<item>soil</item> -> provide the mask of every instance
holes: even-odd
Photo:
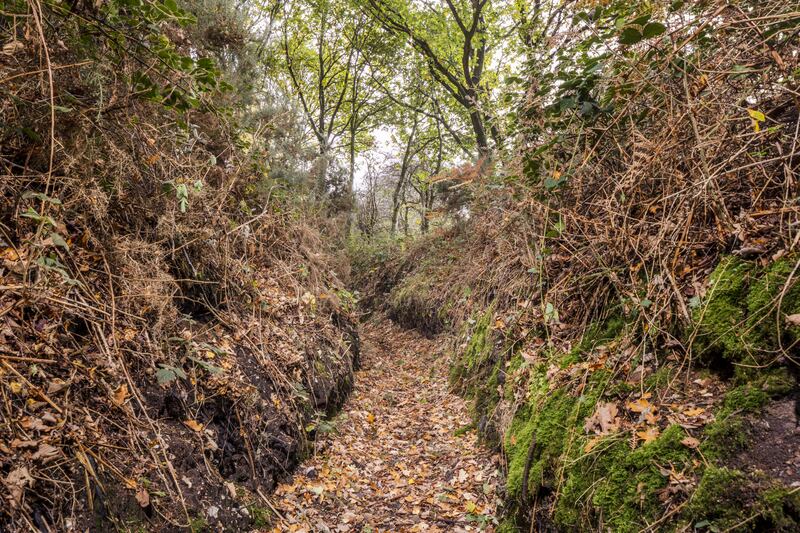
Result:
[[[429,339],[416,332],[404,330],[384,319],[377,319],[362,329],[362,370],[357,377],[354,390],[341,413],[329,423],[322,421],[317,429],[319,436],[314,455],[299,467],[292,481],[278,487],[273,497],[273,507],[280,515],[272,531],[311,532],[414,532],[418,531],[439,532],[493,531],[498,500],[497,489],[501,481],[499,459],[478,444],[466,401],[448,390],[447,360],[437,339]]]
[[[795,398],[786,398],[769,405],[761,417],[750,419],[750,444],[747,449],[731,459],[730,465],[740,470],[753,473],[760,472],[766,475],[767,479],[778,480],[788,487],[800,487],[800,430],[797,426],[795,415]]]

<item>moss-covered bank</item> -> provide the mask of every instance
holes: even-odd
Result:
[[[746,472],[729,465],[732,455],[745,453],[753,440],[752,423],[775,400],[789,395],[797,384],[781,358],[781,350],[796,350],[799,329],[786,322],[784,316],[800,312],[800,286],[791,279],[798,258],[792,255],[765,267],[733,257],[724,258],[711,275],[705,297],[693,300],[692,325],[685,329],[685,341],[692,349],[679,359],[656,353],[659,364],[643,364],[643,358],[629,348],[638,342],[632,316],[620,316],[591,325],[571,350],[513,339],[495,325],[495,308],[479,310],[465,326],[452,366],[451,379],[457,390],[473,399],[475,420],[487,442],[502,449],[507,459],[507,513],[501,531],[526,531],[530,523],[563,531],[586,530],[638,531],[648,527],[662,531],[692,528],[700,530],[793,531],[800,529],[799,492],[757,472]],[[586,426],[599,407],[614,404],[615,427],[598,435]],[[700,395],[712,396],[698,421],[681,414]],[[704,385],[692,385],[681,373],[690,358],[698,369],[686,375]],[[709,381],[718,384],[712,395],[704,389]],[[652,411],[638,412],[635,404],[652,406]]]

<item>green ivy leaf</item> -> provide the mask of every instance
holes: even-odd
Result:
[[[646,25],[643,29],[642,34],[645,39],[652,38],[662,34],[666,31],[666,25],[656,22],[651,22]]]
[[[619,38],[619,43],[626,45],[631,45],[635,44],[639,42],[644,38],[641,32],[635,28],[629,27],[624,29]]]

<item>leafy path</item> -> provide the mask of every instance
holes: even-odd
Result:
[[[316,455],[301,466],[292,483],[279,486],[275,494],[275,508],[282,515],[273,531],[320,532],[449,531],[492,531],[499,475],[493,457],[478,445],[473,431],[462,432],[470,421],[466,401],[448,392],[446,358],[441,357],[436,341],[428,340],[413,332],[405,331],[385,320],[366,325],[363,331],[362,371],[357,375],[355,389],[340,415],[332,423],[333,429],[318,442]]]

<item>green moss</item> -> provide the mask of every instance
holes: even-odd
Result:
[[[725,418],[718,419],[707,426],[704,431],[704,440],[700,448],[702,453],[706,460],[711,461],[720,461],[745,448],[749,440],[748,426],[742,416],[737,415],[733,415]]]
[[[189,530],[193,533],[198,533],[208,531],[209,527],[207,522],[204,518],[200,517],[191,518],[189,525]]]
[[[580,448],[577,441],[583,430],[583,420],[591,414],[610,376],[607,371],[599,370],[592,374],[581,396],[572,396],[564,389],[550,390],[546,376],[548,365],[543,363],[532,369],[530,385],[530,402],[516,412],[505,438],[505,448],[508,459],[507,491],[512,498],[519,498],[522,493],[522,485],[531,441],[534,445],[528,476],[528,494],[534,494],[540,487],[553,487],[560,476],[559,472],[570,455]]]
[[[697,529],[702,528],[708,531],[734,531],[749,532],[772,531],[790,532],[798,531],[800,524],[797,519],[800,514],[800,494],[794,489],[790,489],[758,474],[748,475],[738,470],[711,466],[706,469],[697,488],[691,497],[683,513],[684,519]]]
[[[756,383],[747,383],[731,390],[726,394],[721,411],[716,415],[719,417],[725,417],[734,412],[755,412],[765,405],[769,399],[769,395]]]
[[[574,460],[574,464],[566,471],[566,480],[556,506],[555,519],[562,528],[592,529],[599,517],[608,529],[615,531],[638,531],[658,517],[664,509],[657,493],[667,485],[668,479],[661,472],[662,465],[670,465],[679,472],[691,464],[692,452],[680,442],[687,435],[679,425],[669,427],[653,442],[631,450],[627,440],[612,436],[594,448],[595,452],[586,455],[578,454]]]
[[[491,308],[473,320],[472,330],[467,333],[469,339],[463,352],[456,357],[450,369],[450,382],[458,391],[467,392],[468,387],[464,387],[464,381],[472,377],[471,375],[477,367],[487,359],[491,352],[492,345],[489,339],[490,333],[490,324],[493,313]]]
[[[759,498],[759,515],[762,520],[756,522],[757,526],[767,525],[767,527],[774,531],[785,531],[787,532],[800,530],[800,493],[795,489],[789,489],[785,487],[774,487],[764,491]]]
[[[702,361],[709,363],[721,360],[759,364],[771,361],[781,344],[787,345],[800,340],[800,326],[787,327],[784,316],[800,312],[800,283],[787,283],[800,255],[795,254],[775,262],[763,269],[752,263],[730,256],[722,259],[710,278],[709,288],[704,302],[692,312],[697,334],[693,348]]]
[[[768,266],[758,280],[754,282],[748,294],[746,303],[748,316],[746,326],[751,336],[757,341],[752,344],[774,350],[779,344],[779,340],[787,329],[784,320],[784,316],[800,312],[800,283],[790,283],[781,300],[781,294],[797,262],[798,256],[794,255],[775,262]],[[800,327],[793,327],[789,333],[796,340],[800,331]],[[780,311],[778,305],[780,299]]]
[[[742,415],[760,410],[769,400],[769,395],[756,383],[747,383],[729,391],[726,395],[719,410],[715,414],[716,420],[707,426],[704,431],[704,438],[701,448],[702,453],[706,459],[712,461],[723,460],[732,454],[744,449],[749,441],[748,424]]]
[[[696,528],[705,526],[717,530],[723,530],[733,527],[747,518],[747,507],[748,499],[744,493],[746,489],[746,477],[741,471],[724,468],[712,467],[706,469],[698,486],[692,495],[687,505],[685,514]]]
[[[796,381],[791,375],[787,368],[773,368],[763,373],[759,380],[761,389],[773,398],[783,396],[791,392],[796,385]]]
[[[247,507],[249,513],[252,519],[252,524],[253,526],[261,528],[269,526],[271,523],[271,512],[269,509],[258,506],[253,504]]]
[[[747,375],[749,381],[728,391],[720,407],[715,414],[716,420],[704,428],[704,439],[701,450],[705,458],[712,461],[723,460],[732,454],[743,450],[749,442],[749,425],[744,415],[759,412],[772,399],[789,393],[794,387],[794,380],[785,368],[775,368],[761,371],[757,374]]]
[[[695,352],[706,362],[720,356],[727,359],[739,360],[744,350],[744,341],[741,336],[742,326],[747,314],[744,305],[753,268],[752,264],[731,256],[721,259],[711,276],[708,291],[704,302],[693,311],[693,319],[696,325],[697,335],[694,345]]]
[[[502,520],[497,528],[495,529],[496,533],[518,533],[522,530],[516,523],[514,519],[510,517],[506,517],[506,518]]]
[[[561,367],[565,368],[570,365],[584,360],[584,355],[593,351],[596,347],[616,338],[621,334],[626,323],[623,318],[617,316],[613,316],[603,321],[590,324],[580,341],[560,363]]]
[[[646,378],[644,382],[647,389],[660,388],[666,387],[669,383],[675,369],[669,366],[665,366],[660,368],[655,372]]]

